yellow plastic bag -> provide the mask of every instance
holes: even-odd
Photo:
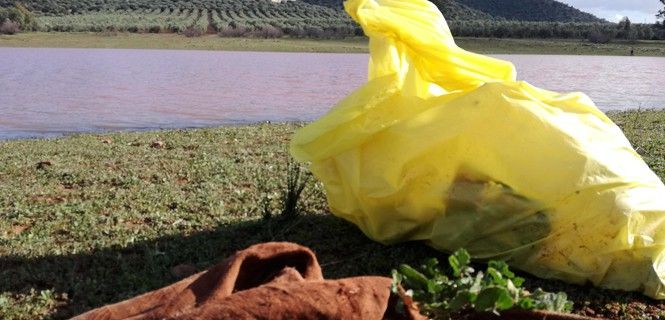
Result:
[[[437,249],[451,251],[464,246],[475,258],[504,258],[512,265],[541,277],[560,279],[576,283],[588,281],[606,288],[641,291],[654,298],[664,299],[665,263],[665,186],[633,149],[619,128],[598,109],[588,97],[580,93],[561,94],[540,89],[515,80],[515,70],[511,63],[464,51],[456,46],[443,17],[434,5],[424,0],[346,0],[345,8],[370,38],[369,81],[317,121],[298,131],[292,140],[291,152],[298,161],[310,162],[312,172],[324,183],[330,207],[333,213],[356,224],[371,238],[384,243],[412,240],[425,240]]]

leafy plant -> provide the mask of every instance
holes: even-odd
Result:
[[[450,319],[456,314],[473,311],[478,312],[492,312],[496,314],[500,311],[513,309],[532,310],[545,310],[557,312],[568,312],[572,310],[573,303],[568,300],[565,292],[549,293],[540,289],[530,292],[523,288],[524,279],[515,275],[504,261],[490,261],[485,272],[477,272],[470,266],[471,258],[466,250],[460,249],[448,257],[449,270],[445,272],[440,269],[438,260],[434,258],[430,259],[418,270],[408,265],[402,265],[392,272],[393,281],[392,292],[401,295],[407,301],[414,301],[422,313],[434,319]]]

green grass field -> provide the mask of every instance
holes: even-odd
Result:
[[[249,38],[222,38],[215,35],[208,35],[190,38],[176,34],[98,33],[44,33],[37,32],[12,35],[0,35],[0,47],[56,47],[79,48],[118,48],[163,49],[220,50],[245,51],[321,52],[348,53],[367,53],[367,40],[361,37],[336,40],[322,40],[285,38],[271,39]],[[633,43],[619,41],[607,44],[593,44],[587,41],[579,40],[525,39],[457,38],[457,43],[463,48],[479,53],[510,54],[561,54],[584,55],[628,55],[632,47],[638,56],[665,56],[665,41],[640,41]]]
[[[199,271],[210,267],[235,251],[256,243],[275,240],[301,243],[315,249],[327,278],[372,274],[384,275],[401,263],[417,264],[427,257],[444,257],[419,242],[384,246],[369,240],[355,227],[329,214],[321,186],[310,179],[302,197],[300,216],[281,216],[281,196],[286,187],[289,139],[298,124],[272,124],[190,130],[174,130],[136,133],[83,134],[56,139],[0,141],[0,287],[0,319],[67,318],[91,308],[118,301],[171,283],[183,276],[172,271],[174,267],[184,265]],[[528,277],[527,286],[539,286],[552,291],[567,291],[576,304],[575,313],[625,319],[655,319],[665,315],[665,303],[654,301],[637,294],[608,291]],[[638,151],[661,178],[665,180],[665,111],[643,111],[611,114],[612,118],[622,126]]]
[[[204,50],[251,51],[313,52],[342,52],[346,53],[367,52],[367,41],[362,38],[356,38],[341,40],[283,39],[228,38],[224,38],[214,35],[209,35],[189,38],[178,34],[146,34],[124,33],[23,33],[10,36],[0,34],[0,47],[45,47],[68,48],[114,48],[137,49],[171,49]]]

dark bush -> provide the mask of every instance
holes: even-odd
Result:
[[[248,32],[247,28],[240,26],[236,27],[226,27],[221,29],[218,34],[221,37],[241,37],[248,33]]]
[[[599,31],[591,31],[588,36],[587,38],[590,42],[594,43],[605,44],[610,42],[611,41],[611,37],[607,34]]]
[[[287,32],[291,37],[299,38],[303,38],[307,36],[305,29],[301,27],[295,27],[293,28],[289,28]]]
[[[21,30],[19,25],[16,21],[6,20],[0,24],[0,34],[15,34],[20,32]]]
[[[184,35],[187,37],[199,37],[203,35],[204,33],[204,31],[198,28],[194,27],[188,27],[183,31],[183,35]]]
[[[256,29],[252,31],[245,34],[247,36],[261,38],[279,38],[284,36],[284,32],[280,29],[273,26],[263,26],[261,27]]]
[[[323,29],[317,26],[308,26],[304,28],[305,34],[307,37],[316,38],[324,38],[326,34],[325,33]]]

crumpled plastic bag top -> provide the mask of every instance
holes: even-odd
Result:
[[[605,288],[641,291],[654,298],[665,299],[665,260],[665,186],[634,150],[620,129],[582,93],[561,94],[537,88],[515,78],[515,69],[511,63],[466,51],[457,47],[443,17],[433,4],[424,0],[346,0],[345,9],[362,27],[370,39],[369,80],[320,119],[297,131],[291,143],[291,154],[300,161],[310,163],[311,172],[324,184],[329,205],[334,214],[355,224],[372,239],[385,243],[423,239],[438,250],[451,251],[464,247],[477,258],[502,258],[514,266],[541,277],[561,279],[573,283],[591,282]]]

